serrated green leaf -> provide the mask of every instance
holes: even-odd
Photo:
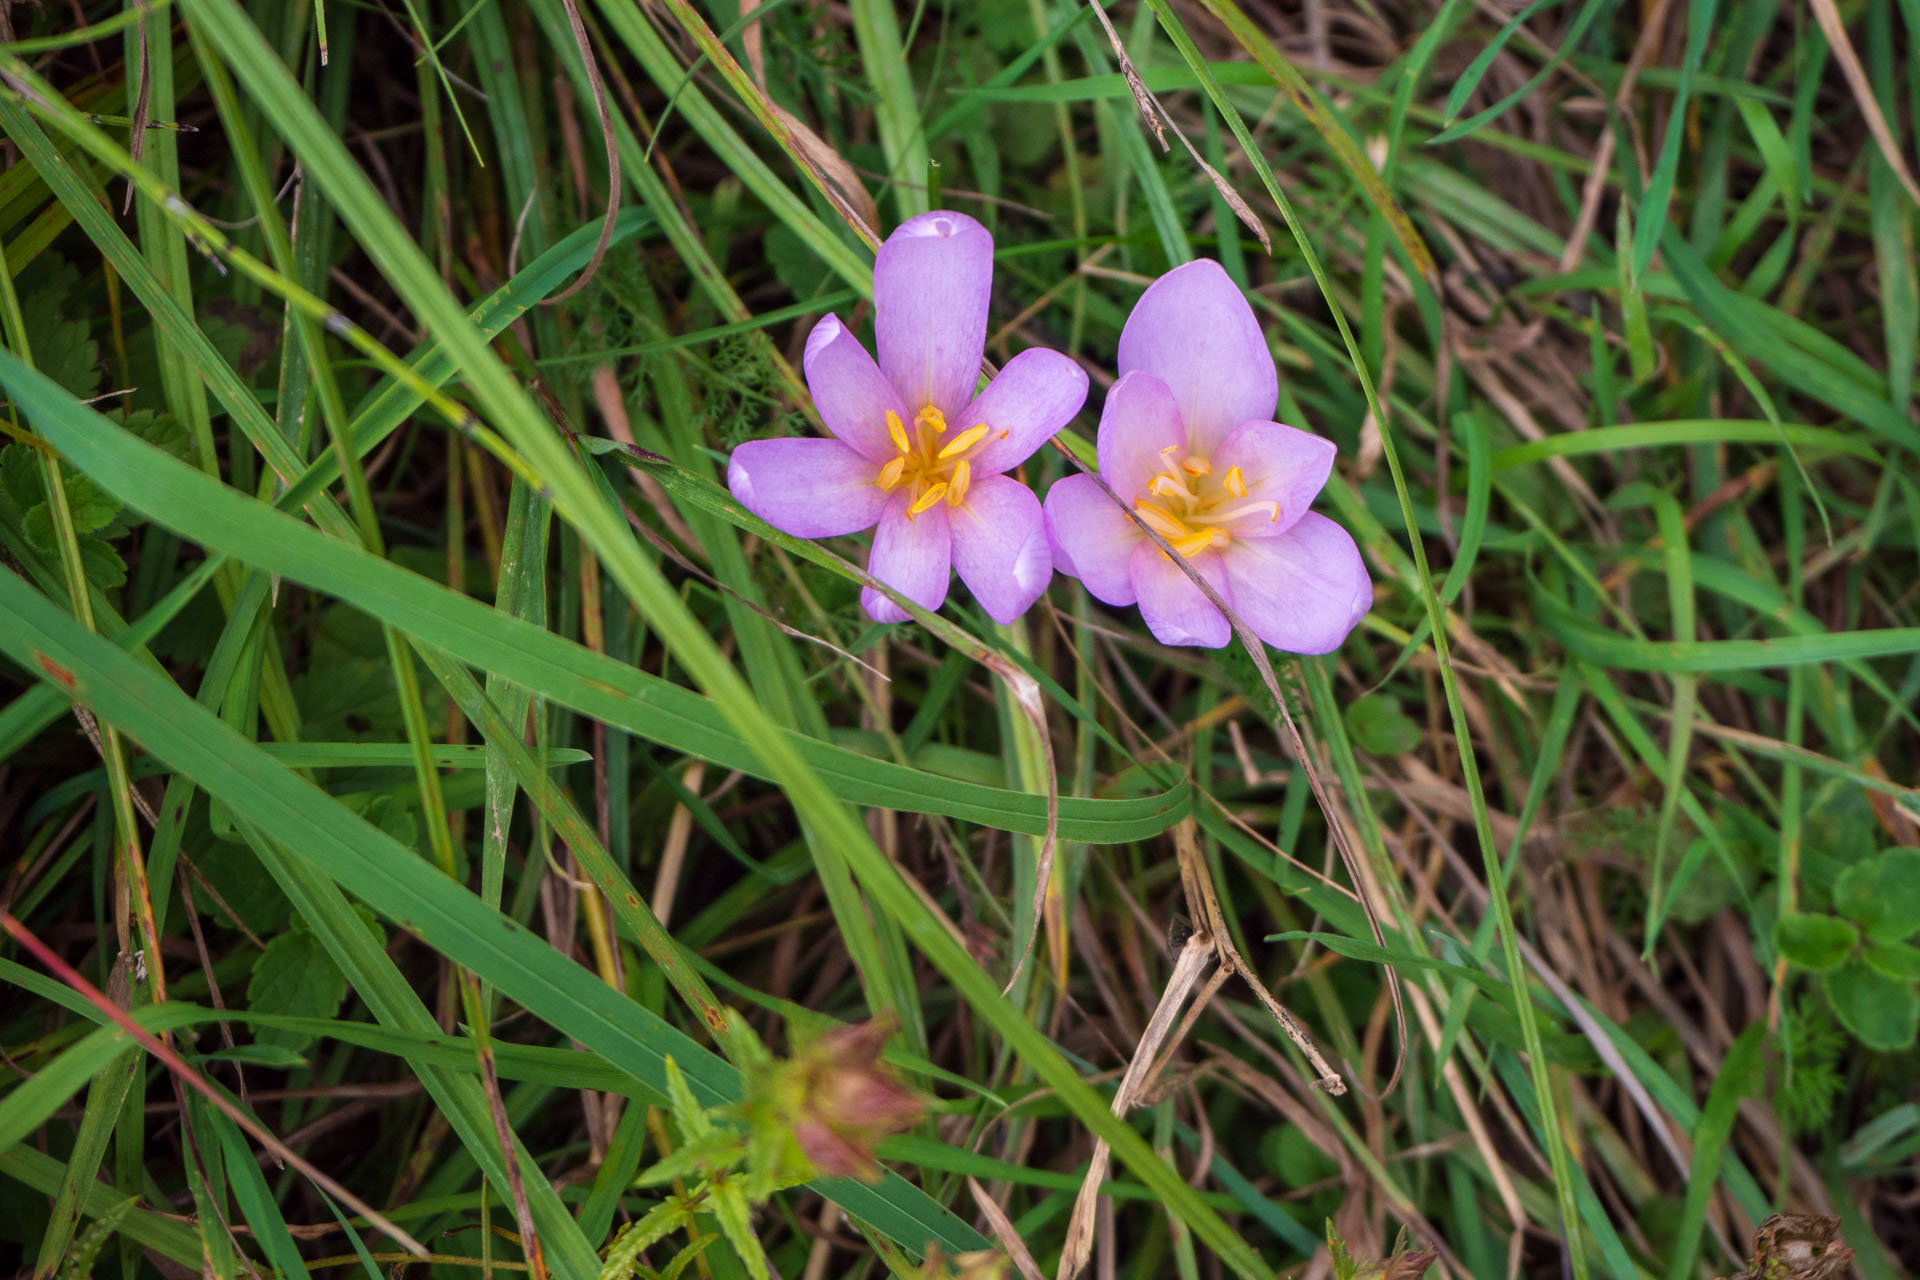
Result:
[[[608,1248],[606,1259],[600,1270],[598,1280],[627,1280],[636,1267],[639,1253],[686,1224],[692,1218],[683,1202],[676,1197],[654,1207],[643,1216],[622,1229]]]
[[[1843,1026],[1867,1048],[1896,1053],[1912,1046],[1920,1029],[1920,998],[1912,982],[1891,978],[1856,960],[1823,978],[1828,998]]]
[[[724,1234],[754,1280],[771,1280],[764,1250],[752,1229],[751,1208],[743,1191],[734,1178],[716,1179],[710,1186],[710,1207]]]
[[[669,1055],[663,1063],[669,1098],[673,1112],[683,1131],[690,1140],[708,1136],[714,1129],[711,1119],[695,1098],[676,1062]]]
[[[66,1261],[59,1273],[60,1280],[87,1280],[100,1251],[118,1228],[121,1221],[137,1202],[137,1197],[127,1197],[109,1209],[75,1237]]]
[[[705,1234],[696,1237],[677,1254],[660,1274],[660,1280],[677,1280],[681,1274],[717,1237],[710,1234]]]
[[[1781,918],[1774,928],[1774,944],[1779,953],[1793,965],[1815,972],[1830,972],[1846,960],[1860,940],[1859,932],[1851,922],[1835,916],[1815,913],[1791,913]]]
[[[128,580],[126,563],[116,548],[100,538],[82,535],[77,541],[86,578],[93,586],[102,591],[116,590]]]
[[[315,935],[297,928],[272,940],[254,967],[248,986],[248,1005],[257,1011],[321,1018],[333,1018],[349,990],[346,979]],[[266,1027],[255,1034],[259,1042],[298,1051],[311,1042],[312,1036]]]
[[[47,494],[42,466],[34,449],[30,445],[16,443],[0,448],[0,492],[21,515],[45,502]]]

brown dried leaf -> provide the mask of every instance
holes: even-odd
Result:
[[[1791,1214],[1775,1214],[1764,1221],[1754,1236],[1752,1257],[1747,1272],[1727,1280],[1838,1280],[1851,1272],[1855,1252],[1839,1240],[1840,1218],[1832,1216]]]

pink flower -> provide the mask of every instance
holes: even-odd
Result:
[[[881,1059],[882,1049],[897,1025],[889,1019],[881,1018],[834,1028],[801,1052],[791,1063],[798,1095],[792,1133],[801,1150],[822,1175],[874,1181],[879,1175],[873,1149],[884,1137],[910,1129],[924,1113],[921,1097],[906,1087]]]
[[[735,449],[728,467],[728,485],[739,502],[777,528],[804,538],[850,534],[878,524],[868,569],[872,575],[930,611],[941,607],[954,569],[991,617],[1004,624],[1021,615],[1048,586],[1053,568],[1040,503],[1026,486],[1006,475],[1077,414],[1085,399],[1088,377],[1070,358],[1052,351],[1032,348],[1014,357],[979,396],[973,394],[984,349],[992,270],[992,237],[978,222],[962,214],[940,211],[915,217],[898,228],[878,250],[874,286],[879,365],[836,316],[822,318],[808,337],[802,366],[819,414],[834,437],[754,441]],[[909,616],[886,596],[866,588],[861,602],[875,621],[898,622]]]
[[[1119,337],[1119,379],[1108,393],[1097,435],[1098,472],[1109,488],[1201,575],[1259,637],[1279,650],[1318,655],[1337,649],[1371,604],[1372,586],[1353,538],[1334,522],[1307,509],[1330,475],[1336,447],[1326,439],[1271,421],[1277,403],[1277,373],[1249,303],[1217,263],[1201,259],[1172,270],[1151,285],[1135,306]],[[1093,595],[1111,605],[1137,604],[1155,637],[1167,644],[1224,647],[1232,632],[1224,615],[1087,475],[1072,475],[1051,487],[1044,512],[1057,568],[1082,580]]]

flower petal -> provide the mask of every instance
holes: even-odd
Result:
[[[1187,451],[1187,433],[1171,391],[1158,377],[1140,371],[1123,375],[1107,393],[1096,440],[1099,472],[1116,494],[1130,502],[1146,495],[1148,483],[1157,474],[1178,466]]]
[[[897,453],[888,431],[885,415],[890,411],[899,415],[903,423],[912,420],[903,400],[856,337],[833,314],[820,318],[807,338],[802,369],[823,422],[832,433],[853,450],[881,465]]]
[[[1278,537],[1236,540],[1223,552],[1234,610],[1268,645],[1297,654],[1324,654],[1338,649],[1372,603],[1372,585],[1355,542],[1344,528],[1324,516],[1309,511]]]
[[[1003,625],[1022,615],[1043,593],[1051,580],[1053,564],[1040,502],[1025,485],[1002,475],[974,479],[965,501],[950,511],[953,567],[990,617]]]
[[[728,485],[734,496],[749,510],[777,528],[799,537],[818,538],[855,532],[873,526],[887,503],[887,495],[876,486],[876,465],[838,441],[814,437],[751,441],[736,448],[728,461]]]
[[[1142,616],[1157,639],[1164,644],[1220,648],[1227,644],[1232,631],[1224,615],[1165,553],[1148,540],[1135,548],[1131,561],[1131,576],[1138,595]],[[1234,603],[1220,553],[1207,551],[1184,561],[1198,571],[1230,605]]]
[[[1268,513],[1258,513],[1227,523],[1231,532],[1240,536],[1261,537],[1283,534],[1304,514],[1330,475],[1337,449],[1333,442],[1299,429],[1270,422],[1247,422],[1236,428],[1223,440],[1211,460],[1217,475],[1237,465],[1247,488],[1249,501],[1272,501],[1280,504],[1277,521]]]
[[[1277,401],[1277,378],[1271,353],[1247,299],[1217,262],[1201,259],[1163,274],[1140,298],[1124,326],[1118,345],[1118,368],[1122,375],[1139,369],[1158,377],[1170,387],[1188,430],[1192,451],[1208,456],[1231,430],[1244,422],[1271,420]]]
[[[892,233],[878,251],[875,266],[876,337],[880,367],[914,412],[930,404],[952,419],[972,400],[984,348],[991,283],[993,243],[990,234],[976,220],[959,213],[936,211],[910,219]]]
[[[968,457],[974,477],[1004,473],[1023,462],[1079,412],[1088,394],[1088,377],[1078,363],[1058,352],[1033,347],[1014,356],[975,400],[948,425],[950,436],[983,423],[989,428],[987,438]]]
[[[1046,530],[1054,555],[1054,568],[1080,579],[1095,597],[1110,605],[1130,605],[1137,600],[1129,568],[1136,544],[1144,540],[1144,535],[1089,475],[1075,474],[1062,479],[1051,486],[1044,502]]]
[[[947,507],[941,502],[910,518],[907,514],[909,491],[897,489],[881,514],[868,565],[868,572],[928,611],[937,611],[946,599],[950,578],[951,538]],[[871,618],[884,623],[904,621],[910,616],[885,595],[863,586],[860,600]]]

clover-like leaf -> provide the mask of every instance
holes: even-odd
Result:
[[[1857,959],[1823,978],[1827,994],[1842,1025],[1866,1047],[1887,1052],[1897,1052],[1911,1047],[1920,1033],[1920,993],[1916,993],[1914,983],[1890,977]]]
[[[1417,748],[1421,738],[1421,727],[1403,711],[1400,701],[1387,695],[1375,693],[1364,695],[1350,703],[1344,713],[1347,731],[1356,745],[1373,756],[1405,755]]]
[[[1920,931],[1920,848],[1902,847],[1887,849],[1848,868],[1840,877],[1835,887],[1835,909],[1858,924],[1869,940],[1876,943],[1899,942]]]
[[[1777,922],[1774,931],[1774,943],[1781,956],[1798,967],[1821,973],[1833,971],[1846,960],[1860,940],[1860,933],[1853,924],[1836,916],[1812,913],[1789,913]]]
[[[1920,982],[1920,948],[1906,943],[1893,942],[1869,946],[1863,954],[1862,959],[1867,966],[1880,973],[1897,980],[1908,982]]]

